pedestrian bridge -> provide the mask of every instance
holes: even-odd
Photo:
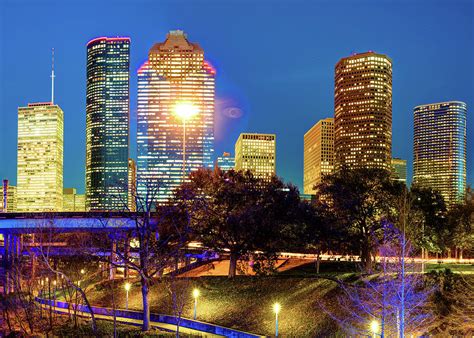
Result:
[[[100,231],[118,229],[132,229],[136,227],[136,220],[139,214],[132,212],[47,212],[43,213],[0,213],[0,233],[31,233],[40,232],[46,229],[53,229],[60,232],[89,231]]]

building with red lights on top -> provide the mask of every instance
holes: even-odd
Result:
[[[168,33],[165,41],[154,45],[149,52],[149,58],[138,71],[137,159],[137,188],[139,196],[144,196],[151,187],[158,187],[158,203],[166,202],[176,187],[180,185],[190,172],[202,167],[209,168],[213,167],[214,134],[215,69],[204,59],[204,51],[198,44],[190,42],[183,31],[177,30]],[[183,104],[192,108],[194,114],[185,120],[178,116],[176,107]]]

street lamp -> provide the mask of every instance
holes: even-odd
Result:
[[[198,289],[194,289],[193,292],[193,296],[195,301],[194,302],[194,320],[196,320],[197,316],[197,301],[200,294],[200,291]]]
[[[185,170],[186,152],[186,121],[190,119],[198,113],[198,108],[189,102],[177,102],[174,108],[175,115],[181,119],[183,123],[183,158],[182,179],[183,184],[186,176]]]
[[[278,315],[281,309],[281,306],[278,302],[273,304],[273,310],[275,313],[275,337],[278,337]]]
[[[379,332],[379,323],[375,320],[373,320],[370,324],[370,329],[373,334],[373,337],[376,337],[378,332]]]
[[[126,310],[128,310],[128,304],[129,296],[129,292],[131,288],[131,284],[127,282],[128,283],[125,283],[124,287],[126,291]]]
[[[80,272],[83,276],[85,273],[85,269],[81,269]]]

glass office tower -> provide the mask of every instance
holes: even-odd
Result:
[[[17,167],[17,212],[37,212],[62,211],[63,205],[63,154],[64,132],[64,114],[60,107],[50,102],[45,103],[34,103],[27,106],[18,108],[18,149],[17,154],[18,158]]]
[[[391,170],[392,115],[392,62],[387,56],[369,51],[365,53],[355,54],[340,60],[335,66],[335,157],[336,167],[345,166],[349,168],[377,168]]]
[[[196,43],[190,42],[184,32],[177,30],[168,33],[165,41],[154,45],[149,52],[149,58],[138,71],[137,162],[137,188],[139,196],[145,196],[148,191],[157,189],[157,203],[165,203],[172,194],[174,189],[182,183],[190,172],[202,167],[209,168],[213,167],[215,71],[204,58],[204,50]],[[194,112],[185,120],[178,115],[178,107],[187,107]]]
[[[456,101],[445,102],[421,105],[414,108],[414,160],[413,183],[422,187],[431,188],[440,192],[449,207],[464,200],[466,188],[466,125],[467,107],[464,102]]]
[[[129,147],[129,93],[130,39],[126,37],[109,38],[104,36],[89,41],[87,45],[87,92],[86,115],[86,209],[94,211],[113,210],[125,210],[128,202],[128,169]]]

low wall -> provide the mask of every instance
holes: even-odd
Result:
[[[259,337],[266,337],[259,335],[253,334],[220,326],[208,323],[185,318],[181,318],[179,324],[180,327],[192,329],[206,333],[210,333],[230,337],[248,338]],[[89,309],[84,305],[51,300],[39,298],[37,296],[36,301],[41,304],[54,306],[59,308],[66,309],[71,308],[71,311],[76,305],[79,312],[89,313]],[[117,317],[140,320],[143,320],[143,313],[138,311],[125,310],[121,309],[115,309],[115,316]],[[178,321],[177,317],[169,315],[157,314],[150,314],[150,320],[153,322],[157,322],[176,325]],[[113,316],[114,309],[99,307],[92,306],[92,311],[96,314],[100,315]]]

